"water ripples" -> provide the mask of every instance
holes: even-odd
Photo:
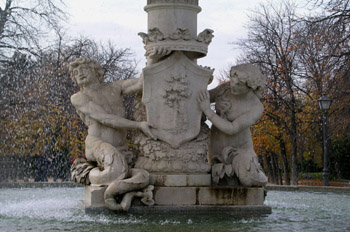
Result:
[[[290,231],[350,231],[350,223],[348,217],[350,213],[350,194],[297,192],[287,192],[269,191],[264,204],[271,206],[273,211],[271,215],[260,217],[232,217],[228,215],[199,215],[191,214],[172,215],[168,214],[156,215],[131,215],[103,214],[93,215],[85,214],[84,210],[77,204],[83,197],[83,188],[37,188],[35,189],[0,189],[0,231],[60,231],[64,230],[71,231],[162,231],[170,232],[175,231]]]

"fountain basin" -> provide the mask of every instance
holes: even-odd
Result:
[[[77,202],[82,199],[84,189],[81,187],[75,188],[28,188],[16,189],[4,188],[0,189],[0,231],[85,231],[214,231],[350,231],[350,225],[348,219],[350,212],[350,193],[335,193],[313,192],[269,191],[264,203],[272,207],[272,214],[258,217],[249,215],[236,217],[224,212],[215,214],[197,213],[160,213],[148,214],[144,213],[120,214],[86,214]]]

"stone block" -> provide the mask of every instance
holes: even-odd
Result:
[[[104,193],[107,187],[108,186],[85,186],[84,191],[84,201],[85,207],[103,207],[105,206],[104,199]]]
[[[179,187],[210,186],[211,184],[211,175],[209,174],[176,174],[172,175],[162,174],[151,174],[150,177],[150,184],[155,185],[153,186],[172,187]]]
[[[194,187],[156,187],[154,190],[154,196],[155,204],[158,205],[195,205],[196,203],[196,188]]]
[[[244,187],[156,187],[154,190],[155,205],[245,205],[247,206],[264,205],[264,188]]]
[[[199,189],[198,196],[198,203],[201,205],[263,205],[264,201],[264,188],[242,187],[204,187]]]

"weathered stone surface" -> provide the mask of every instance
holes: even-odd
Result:
[[[241,205],[237,206],[233,205],[184,205],[150,206],[145,206],[133,205],[129,211],[130,213],[135,214],[166,214],[173,215],[177,213],[182,214],[184,213],[189,214],[202,214],[206,215],[211,214],[220,214],[224,216],[230,217],[235,216],[259,216],[269,214],[271,214],[272,210],[271,207],[264,205],[259,205],[251,206]],[[99,213],[104,214],[108,214],[113,213],[106,208],[98,207],[86,207],[82,205],[86,213],[91,214],[95,214]]]
[[[171,147],[171,145],[160,140],[156,141],[146,137],[143,133],[140,133],[133,138],[133,143],[138,146],[140,150],[140,154],[134,167],[144,169],[152,173],[177,174],[206,174],[210,172],[211,168],[206,159],[208,150],[209,136],[209,130],[208,126],[202,124],[200,133],[196,138],[183,144],[177,149]]]
[[[196,203],[196,188],[194,187],[156,187],[154,190],[154,196],[155,204],[158,205],[195,205]]]
[[[196,99],[199,92],[207,89],[207,85],[213,74],[213,70],[201,67],[192,61],[181,52],[176,52],[163,61],[143,69],[144,82],[143,89],[143,96],[142,100],[146,107],[147,117],[147,122],[152,126],[151,131],[157,138],[170,144],[173,148],[177,149],[184,143],[197,137],[200,131],[200,120],[202,114]]]
[[[158,187],[162,186],[163,187],[183,187],[204,186],[211,186],[211,175],[209,174],[187,174],[189,175],[181,174],[177,174],[179,175],[173,174],[151,174],[150,177],[150,184],[151,184]]]
[[[156,187],[154,190],[155,205],[263,205],[265,196],[264,190],[263,188],[241,187]]]
[[[237,187],[233,188],[227,187],[210,187],[206,188],[204,187],[199,189],[198,196],[198,203],[201,205],[263,205],[264,201],[264,188],[257,188]]]

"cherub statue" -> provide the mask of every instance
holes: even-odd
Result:
[[[128,210],[131,200],[130,196],[143,196],[142,193],[128,194],[127,201],[122,204],[117,203],[115,199],[115,195],[122,194],[142,189],[149,185],[149,174],[145,170],[137,169],[130,169],[128,165],[132,160],[132,154],[127,151],[126,140],[126,129],[139,129],[149,137],[156,139],[152,134],[149,126],[147,122],[138,122],[129,120],[125,118],[125,110],[123,104],[123,95],[133,93],[141,90],[142,86],[143,78],[124,80],[118,80],[110,84],[103,83],[104,77],[104,70],[97,62],[86,58],[79,58],[70,64],[70,70],[73,81],[79,85],[80,91],[71,96],[71,101],[80,117],[88,127],[88,133],[85,143],[86,146],[85,153],[87,161],[97,163],[97,167],[92,167],[79,160],[72,165],[72,172],[73,180],[84,180],[88,179],[91,184],[100,186],[104,185],[108,186],[105,192],[105,202],[107,207],[113,210]],[[77,171],[89,176],[83,178],[77,176]]]
[[[264,109],[262,104],[259,99],[261,90],[265,83],[265,78],[256,67],[250,64],[244,64],[233,66],[230,71],[230,81],[219,86],[209,92],[205,91],[201,92],[198,97],[199,106],[202,111],[212,123],[209,154],[208,160],[212,167],[212,177],[214,182],[218,184],[221,179],[226,180],[226,184],[233,185],[239,184],[235,180],[237,177],[241,185],[246,186],[263,186],[267,183],[267,179],[258,161],[253,145],[250,128],[261,116]],[[210,108],[210,102],[216,102],[215,108],[216,113]]]

